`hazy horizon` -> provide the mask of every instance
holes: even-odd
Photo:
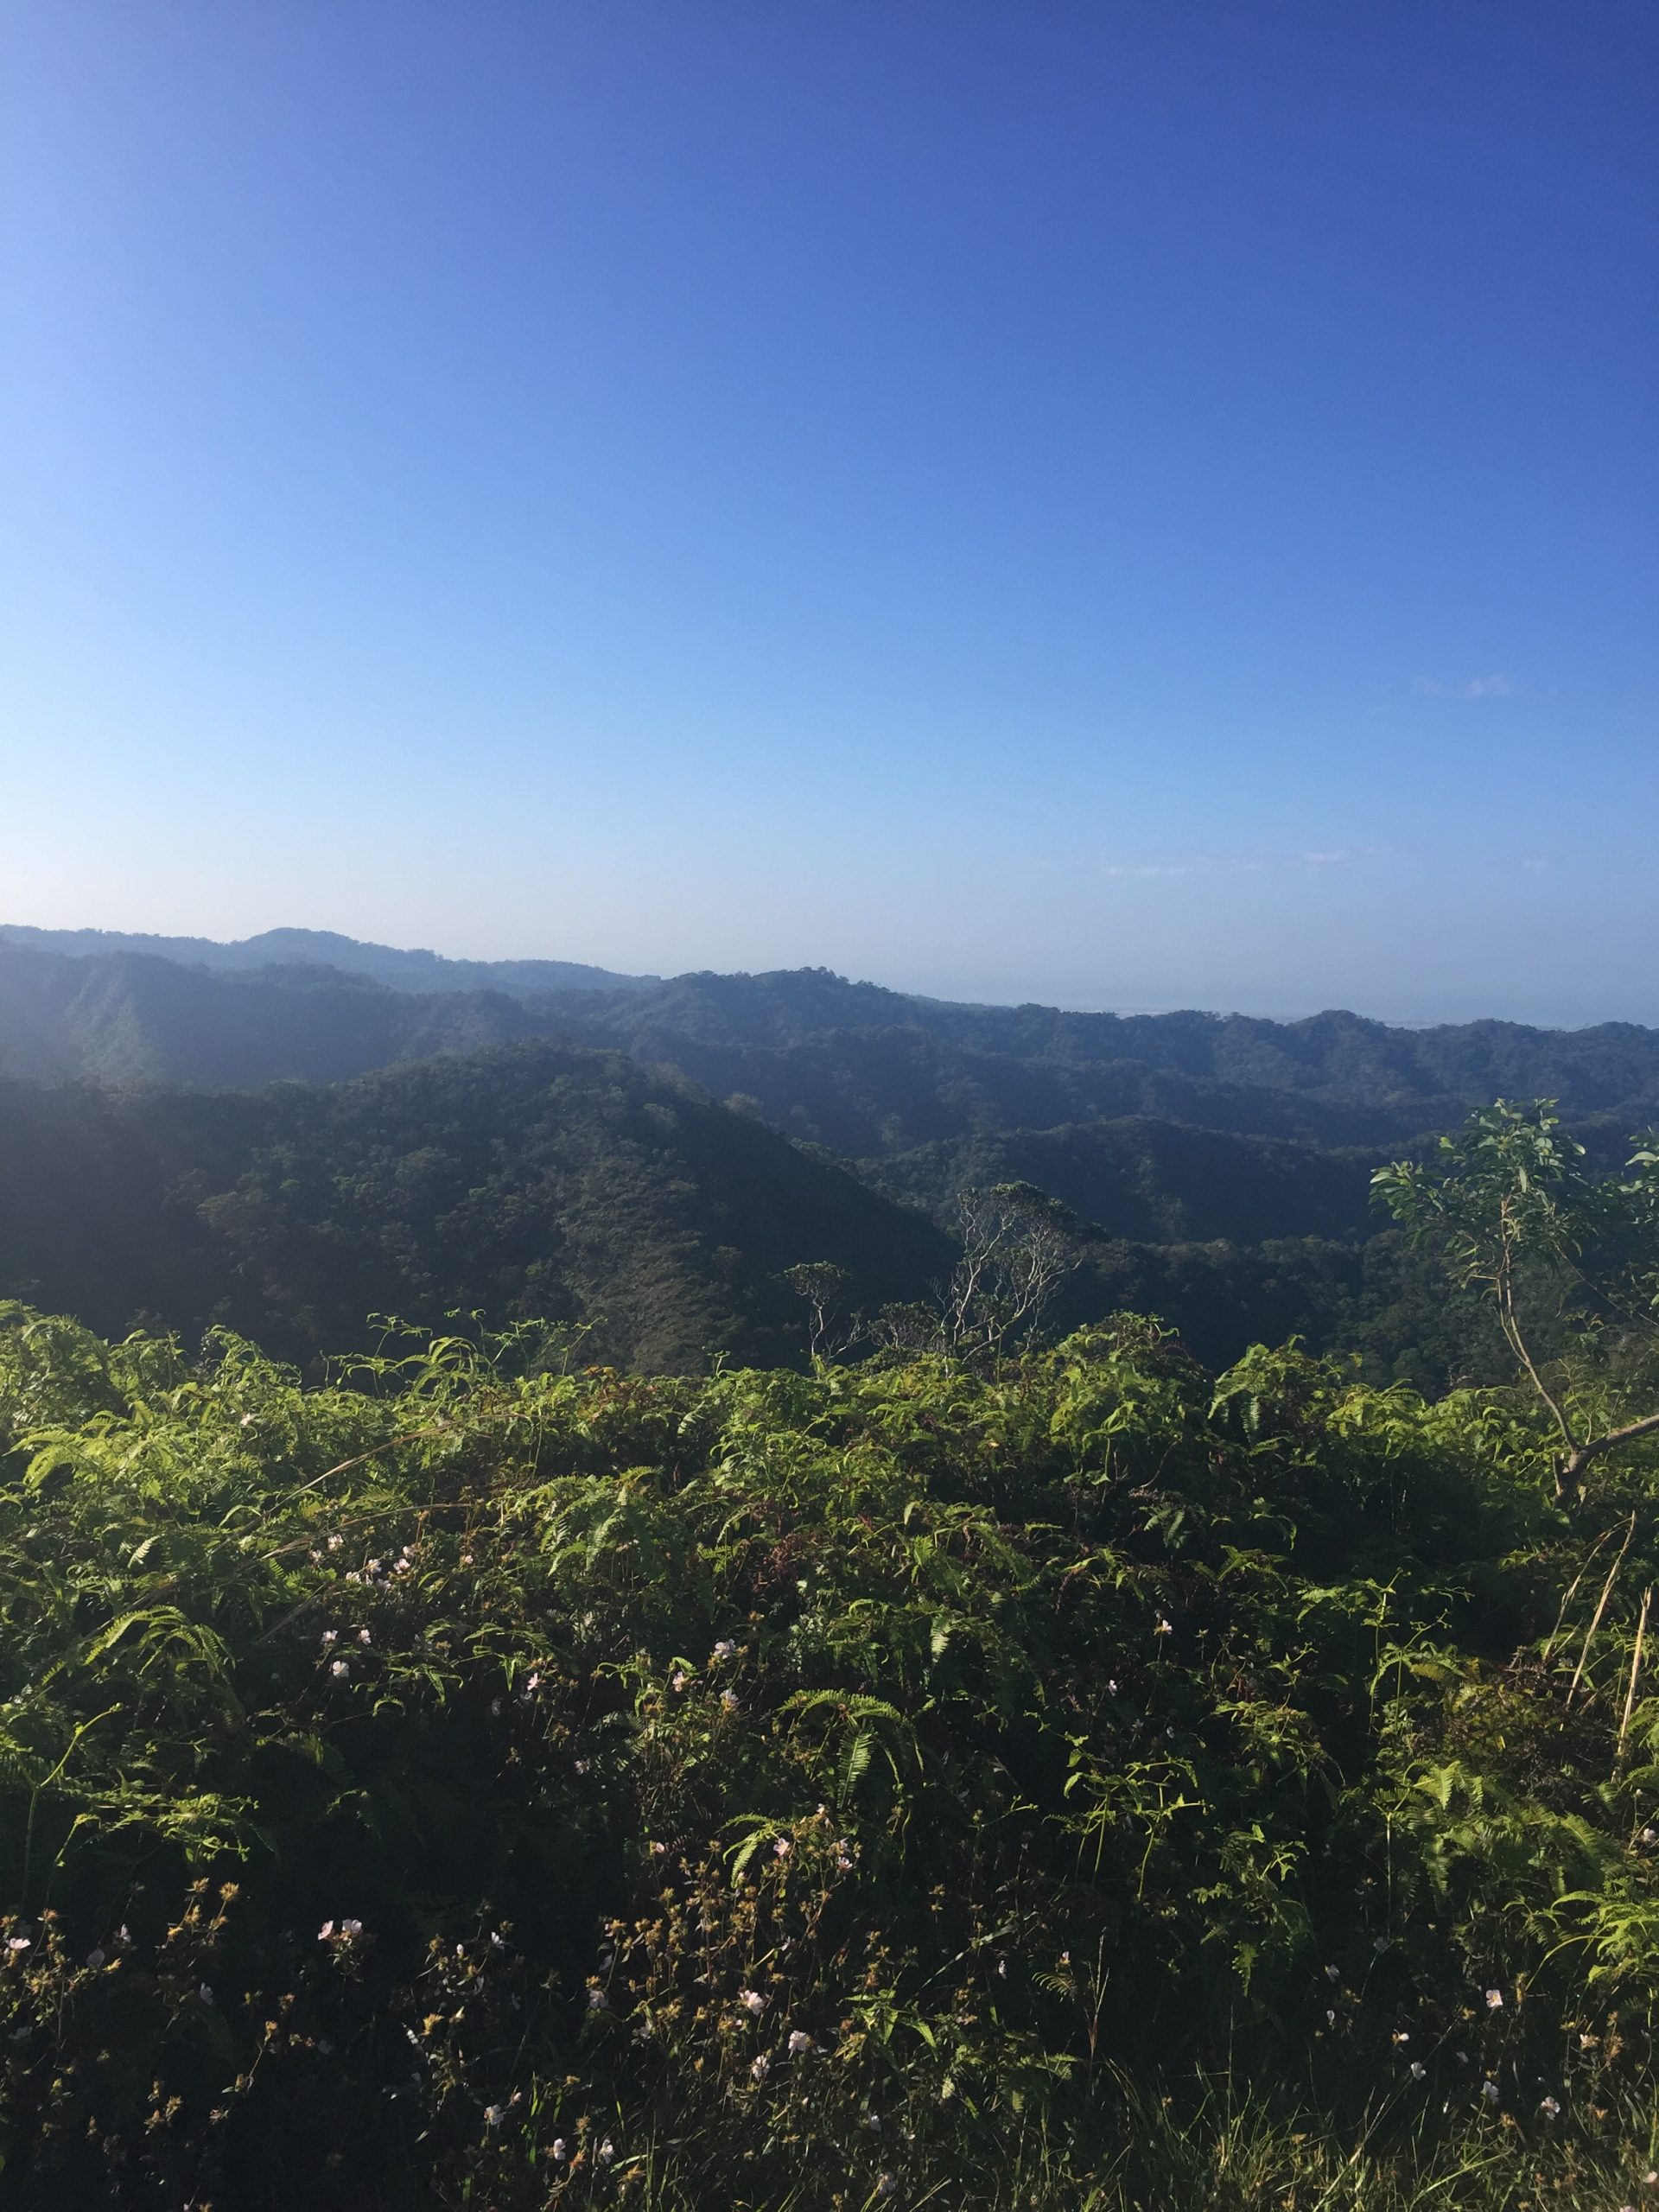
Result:
[[[1035,1003],[1070,1012],[1155,1014],[1180,1011],[1240,1015],[1287,1023],[1331,1012],[1348,1012],[1402,1027],[1427,1027],[1486,1019],[1510,1020],[1539,1027],[1571,1029],[1597,1026],[1598,1021],[1630,1019],[1618,1015],[1556,1020],[1484,1008],[1423,1015],[1335,1000],[1317,1005],[1231,1004],[1195,996],[1173,995],[1159,1001],[1131,997],[1070,999],[1024,991],[1009,995],[969,988],[946,989],[888,976],[834,969],[850,982],[871,983],[897,992],[959,1003],[1003,1007]],[[290,920],[270,923],[238,935],[214,938],[201,931],[136,930],[116,925],[47,925],[0,918],[0,933],[16,928],[101,931],[115,938],[153,938],[163,944],[194,938],[222,944],[241,944],[278,931],[301,930],[349,937],[358,943],[388,947],[389,941]],[[760,974],[834,966],[823,961],[760,962],[741,969],[712,969],[705,963],[626,969],[601,959],[582,963],[624,976],[654,976],[664,981],[695,973]],[[469,962],[507,960],[568,960],[571,956],[557,947],[524,947],[504,952],[410,941],[389,949],[435,954],[441,958]]]
[[[40,923],[238,938],[293,915],[363,939],[660,972],[820,965],[945,998],[1295,1012],[1342,1005],[1390,1020],[1659,1020],[1652,824],[1659,816],[1658,14],[1625,0],[1449,10],[1430,0],[1263,9],[835,0],[822,9],[428,0],[228,11],[205,0],[18,0],[0,31],[3,154],[0,545],[1,907]]]

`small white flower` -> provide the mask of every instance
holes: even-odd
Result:
[[[1334,2026],[1337,2019],[1337,2014],[1334,2009],[1327,2009],[1325,2014],[1328,2025]]]
[[[763,2053],[755,2057],[749,2069],[753,2079],[758,2082],[764,2082],[770,2071],[770,2058]]]
[[[371,1630],[365,1627],[358,1630],[357,1640],[360,1646],[368,1647],[372,1642]]]
[[[1414,2080],[1422,2080],[1425,2076],[1427,2069],[1421,2061],[1413,2061],[1409,2070]]]
[[[1410,2039],[1409,2031],[1399,2031],[1393,2033],[1392,2041],[1396,2044],[1403,2044],[1408,2043]]]
[[[810,2035],[801,2030],[795,2030],[791,2031],[787,2040],[787,2052],[791,2057],[801,2056],[813,2048],[813,2040]]]
[[[564,2138],[556,2138],[550,2146],[550,2155],[555,2163],[562,2164],[566,2162],[568,2156],[566,2143]]]
[[[348,1570],[343,1579],[348,1584],[357,1585],[361,1583],[362,1578],[359,1573],[355,1570]]]
[[[338,1640],[338,1630],[331,1628],[322,1631],[320,1641],[325,1648],[334,1645]]]
[[[739,2002],[753,2016],[758,2016],[765,2010],[767,2000],[761,1993],[751,1988],[746,1988],[739,1991]]]
[[[13,1954],[20,1954],[32,1947],[32,1939],[17,1936],[8,1938],[7,1949]]]
[[[1168,1619],[1160,1615],[1157,1619],[1155,1632],[1160,1636],[1173,1633],[1173,1625]]]
[[[837,1868],[841,1871],[850,1871],[854,1862],[850,1857],[843,1853],[838,1855],[836,1862]]]
[[[716,1661],[723,1661],[734,1656],[736,1649],[735,1643],[729,1639],[721,1639],[715,1643],[713,1651],[713,1658]]]
[[[1488,2079],[1483,2084],[1481,2094],[1484,2099],[1490,2103],[1496,2103],[1499,2101],[1500,2091],[1497,2083]]]
[[[342,1938],[348,1942],[353,1940],[362,1933],[363,1924],[360,1920],[348,1917],[340,1920],[339,1931]]]
[[[600,2145],[595,2153],[596,2160],[601,2164],[609,2164],[615,2156],[613,2143],[607,2137]]]
[[[498,2104],[492,2104],[485,2108],[484,2118],[487,2126],[492,2129],[499,2128],[505,2116],[505,2108]]]
[[[349,1666],[344,1659],[334,1661],[330,1669],[331,1675],[336,1679],[346,1679],[349,1677]]]
[[[789,1855],[792,1847],[790,1839],[783,1836],[775,1840],[772,1848],[774,1856],[781,1859]]]
[[[683,1670],[677,1670],[671,1678],[671,1687],[677,1692],[681,1692],[685,1688],[688,1678]]]
[[[215,2001],[213,1987],[204,1980],[199,1986],[198,1994],[201,2001],[207,2005],[213,2005]]]
[[[880,2133],[882,2125],[880,2116],[874,2112],[868,2112],[863,2116],[861,2124],[868,2130],[874,2133]]]
[[[459,1565],[463,1567],[471,1567],[474,1563],[474,1554],[468,1551],[461,1554],[459,1559]]]
[[[1324,1971],[1327,1979],[1333,1983],[1340,1982],[1340,1969],[1333,1964],[1326,1967]]]
[[[1553,2120],[1559,2115],[1560,2109],[1560,2102],[1552,2095],[1547,2095],[1541,2101],[1540,2110],[1548,2117]]]
[[[606,1992],[600,1986],[596,1984],[588,1986],[588,2002],[591,2010],[601,2011],[607,2009],[608,2000]]]
[[[327,1942],[332,1939],[335,1931],[335,1923],[332,1918],[323,1922],[318,1932],[318,1941]]]
[[[891,2173],[884,2172],[879,2177],[876,2185],[876,2194],[884,2198],[892,2195],[896,2191],[898,2185],[897,2180]]]
[[[1659,1834],[1651,1826],[1643,1827],[1640,1833],[1639,1840],[1644,1844],[1650,1845],[1659,1839]]]
[[[338,1551],[342,1547],[343,1538],[338,1534],[331,1534],[327,1539],[327,1549],[331,1552]]]
[[[1495,2011],[1503,2008],[1504,2000],[1500,1989],[1490,1988],[1484,1992],[1484,2001],[1488,2011]]]
[[[738,1707],[738,1700],[735,1692],[728,1688],[721,1692],[721,1701],[723,1708],[729,1712],[735,1712]]]

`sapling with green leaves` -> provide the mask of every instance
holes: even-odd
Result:
[[[1555,1486],[1564,1502],[1579,1496],[1587,1466],[1606,1453],[1659,1431],[1659,1409],[1630,1410],[1630,1389],[1653,1394],[1652,1362],[1659,1344],[1659,1154],[1651,1137],[1637,1146],[1621,1174],[1599,1179],[1586,1172],[1585,1147],[1563,1129],[1553,1100],[1517,1106],[1501,1101],[1478,1110],[1425,1161],[1399,1160],[1376,1172],[1373,1187],[1414,1241],[1437,1251],[1454,1282],[1489,1296],[1505,1340],[1556,1433]],[[1609,1342],[1619,1345],[1629,1380],[1623,1390],[1610,1390]]]

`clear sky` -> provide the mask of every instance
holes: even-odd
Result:
[[[1659,1021],[1659,6],[1655,0],[9,0],[0,28],[0,919],[236,935],[290,922],[474,956],[540,953],[652,971],[819,963],[936,994],[1071,1003]]]

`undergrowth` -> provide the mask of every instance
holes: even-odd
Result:
[[[384,1344],[315,1388],[226,1336],[196,1359],[147,1336],[117,1345],[15,1307],[0,1327],[0,2199],[23,2207],[662,2208],[1247,2208],[1330,2212],[1659,2203],[1652,2019],[1659,1961],[1659,1714],[1637,1646],[1659,1554],[1651,1458],[1600,1466],[1569,1510],[1554,1499],[1537,1418],[1494,1393],[1427,1402],[1295,1352],[1258,1351],[1217,1382],[1154,1325],[1126,1319],[982,1374],[945,1361],[661,1380],[565,1368],[545,1336]]]

